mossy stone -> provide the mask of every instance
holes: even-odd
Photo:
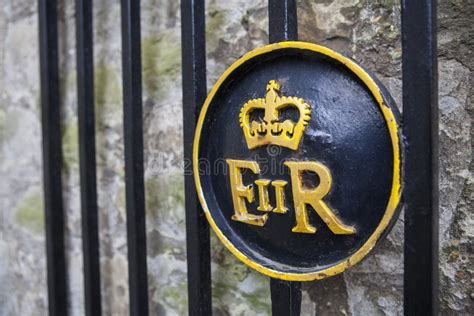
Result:
[[[42,197],[39,193],[29,196],[22,201],[16,210],[15,217],[16,221],[21,227],[25,228],[31,232],[35,234],[43,234],[44,230],[44,222],[43,201]]]

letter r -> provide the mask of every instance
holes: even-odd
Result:
[[[288,161],[284,163],[290,170],[295,211],[296,225],[292,230],[293,232],[306,233],[315,233],[317,229],[309,223],[308,218],[306,205],[309,204],[316,212],[334,234],[355,234],[355,227],[345,225],[341,221],[322,199],[329,193],[332,183],[332,178],[329,169],[321,163],[308,161],[300,162]],[[302,173],[305,171],[315,172],[319,177],[320,181],[319,185],[313,189],[308,189],[303,187],[302,178]]]

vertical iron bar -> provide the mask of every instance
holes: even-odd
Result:
[[[93,65],[93,36],[92,5],[91,0],[76,0],[76,34],[77,68],[78,113],[79,135],[80,170],[81,192],[81,207],[84,277],[84,288],[85,308],[86,316],[101,315],[101,296],[99,250],[98,216],[97,197],[96,172],[94,94]]]
[[[297,7],[296,0],[269,0],[268,8],[269,20],[269,39],[270,43],[276,43],[274,42],[297,40],[298,39],[297,24]]]
[[[298,40],[297,23],[297,5],[295,0],[269,0],[268,6],[269,22],[269,41],[272,43],[283,41],[294,41]],[[279,315],[288,315],[295,316],[300,315],[301,301],[301,282],[292,282],[275,279],[271,279],[270,282],[272,305],[272,313],[274,316]]]
[[[39,33],[41,93],[43,165],[44,204],[45,216],[48,290],[49,306],[49,314],[53,316],[67,315],[67,289],[64,244],[64,215],[62,195],[61,167],[62,163],[60,117],[59,86],[57,4],[55,0],[39,0]]]
[[[272,308],[272,316],[299,316],[301,308],[301,282],[291,282],[275,279],[271,279],[270,288],[271,288]]]
[[[438,315],[438,109],[436,19],[436,0],[420,0],[414,1],[402,0],[403,91],[403,108],[404,134],[407,144],[405,171],[405,216],[404,277],[404,315]]]
[[[182,33],[182,69],[183,91],[183,115],[184,137],[184,161],[192,161],[192,153],[194,134],[196,122],[207,93],[206,82],[205,26],[205,7],[204,0],[181,0]],[[210,242],[209,227],[196,195],[191,164],[186,164],[187,168],[185,172],[185,194],[188,274],[188,283],[189,315],[212,315],[210,256]]]
[[[143,149],[142,87],[141,68],[140,0],[121,0],[122,41],[123,100],[124,130],[125,174],[127,221],[127,234],[130,307],[130,315],[139,316],[148,316],[148,294],[146,242],[146,228],[144,182]]]

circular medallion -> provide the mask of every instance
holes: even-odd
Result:
[[[397,218],[401,193],[401,146],[396,106],[386,90],[379,81],[351,60],[327,48],[305,42],[282,42],[258,48],[246,54],[226,70],[209,93],[198,119],[193,147],[193,167],[197,193],[209,223],[221,241],[232,253],[249,266],[271,277],[297,281],[321,279],[341,272],[363,259],[390,229]]]

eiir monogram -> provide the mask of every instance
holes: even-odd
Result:
[[[311,206],[334,234],[354,234],[356,231],[354,227],[346,225],[340,220],[323,200],[331,189],[332,179],[329,169],[319,162],[302,162],[288,161],[284,163],[290,170],[296,225],[293,227],[292,232],[299,233],[315,233],[316,229],[308,222],[307,205]],[[258,226],[264,226],[267,220],[270,212],[281,214],[285,214],[289,211],[285,206],[285,198],[284,189],[288,183],[282,180],[277,180],[259,179],[254,182],[258,189],[259,203],[257,210],[266,213],[261,215],[252,214],[247,211],[246,203],[253,203],[255,198],[253,186],[244,184],[242,177],[242,170],[247,169],[251,170],[255,174],[260,174],[260,169],[256,161],[226,159],[229,169],[230,181],[234,210],[232,220]],[[302,180],[302,174],[306,171],[313,172],[317,174],[320,180],[319,184],[314,188],[309,189],[304,187]],[[274,187],[276,200],[275,207],[271,206],[268,194],[268,188],[270,184]]]
[[[245,103],[240,112],[239,120],[249,149],[270,144],[297,150],[305,128],[311,118],[311,106],[301,98],[294,97],[280,96],[280,86],[275,80],[271,80],[267,85],[265,98],[253,99]],[[330,192],[332,181],[330,170],[323,163],[307,161],[301,162],[287,161],[283,163],[290,171],[296,225],[292,228],[292,232],[299,233],[315,233],[317,229],[308,222],[307,205],[311,206],[334,234],[354,234],[356,231],[354,227],[346,225],[341,221],[322,199]],[[243,184],[242,169],[249,169],[255,174],[260,174],[259,165],[254,161],[227,159],[226,161],[229,167],[230,183],[234,208],[232,220],[258,226],[264,226],[269,217],[269,213],[285,214],[289,211],[285,204],[285,189],[288,184],[286,180],[279,180],[259,179],[254,182],[257,188],[259,203],[257,210],[266,214],[258,215],[249,213],[245,203],[253,203],[255,198],[253,186]],[[316,187],[310,189],[303,186],[302,179],[303,172],[314,172],[319,178],[319,183]],[[288,108],[297,109],[299,117],[295,123],[292,119],[280,120],[280,112]],[[275,208],[270,202],[268,189],[271,184],[275,193]],[[251,119],[251,113],[257,110],[263,111],[265,115],[258,120]]]

